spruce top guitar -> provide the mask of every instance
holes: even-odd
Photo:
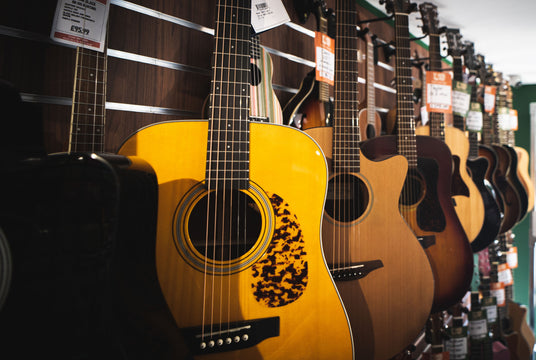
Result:
[[[317,78],[316,73],[316,69],[308,73],[302,82],[298,93],[292,97],[283,109],[283,114],[284,124],[291,125],[303,130],[314,127],[330,125],[333,114],[333,106],[330,96],[333,86]],[[301,0],[294,3],[303,20],[307,19],[310,12],[314,13],[317,23],[317,31],[328,36],[328,23],[333,17],[332,11],[326,8],[325,0]]]
[[[272,71],[273,69],[271,57],[268,53],[260,44],[258,35],[251,36],[251,91],[250,118],[253,120],[278,124],[282,124],[283,120],[283,116],[280,104],[276,96],[272,86]]]
[[[147,160],[154,168],[159,180],[159,194],[156,249],[156,263],[159,282],[166,301],[194,356],[200,359],[293,359],[324,358],[353,359],[352,335],[344,309],[324,260],[320,238],[320,228],[327,181],[326,162],[321,150],[309,136],[291,127],[249,121],[251,2],[244,0],[219,0],[215,11],[216,23],[209,115],[209,121],[169,121],[145,127],[126,140],[119,154],[137,155]],[[297,160],[287,155],[298,152],[302,155]]]
[[[468,131],[469,145],[469,152],[467,162],[467,168],[479,192],[484,204],[484,217],[483,224],[476,238],[470,243],[474,253],[480,251],[487,247],[496,237],[499,233],[501,222],[501,212],[492,192],[491,186],[485,177],[489,167],[489,161],[484,157],[479,157],[478,152],[478,132],[472,131]],[[461,37],[459,30],[447,29],[446,35],[449,48],[449,53],[453,59],[453,68],[454,80],[462,82],[463,78],[462,55],[468,50],[461,41]],[[462,131],[465,131],[465,120],[463,116],[454,113],[454,126]],[[471,99],[476,103],[476,83],[471,87]]]
[[[480,193],[472,178],[467,171],[467,159],[469,151],[469,142],[463,131],[457,128],[445,125],[444,113],[439,112],[430,112],[428,125],[417,127],[416,133],[420,135],[429,135],[445,142],[451,151],[454,164],[452,179],[452,195],[455,205],[455,209],[459,219],[470,242],[474,241],[478,236],[483,226],[485,214],[484,202]],[[423,31],[429,35],[429,63],[431,71],[441,71],[440,38],[437,16],[437,6],[430,3],[421,3],[419,7],[423,23]]]
[[[324,253],[337,287],[347,310],[355,340],[356,358],[377,359],[388,359],[405,349],[421,332],[432,306],[434,282],[432,271],[426,255],[415,236],[400,214],[398,208],[398,201],[407,171],[407,161],[401,154],[379,162],[371,161],[360,153],[360,131],[358,123],[358,98],[357,19],[356,6],[354,0],[336,0],[337,14],[335,48],[335,92],[333,125],[304,130],[319,143],[326,155],[330,174],[322,228],[322,238]]]
[[[376,91],[374,86],[375,82],[375,45],[373,37],[368,31],[362,35],[366,42],[366,107],[360,110],[359,115],[359,123],[361,138],[363,140],[381,135],[382,122],[380,116],[375,108],[375,95]]]
[[[444,310],[458,302],[470,287],[472,275],[473,259],[469,243],[452,204],[451,187],[452,160],[450,151],[444,142],[433,137],[416,135],[412,96],[413,92],[411,72],[412,68],[410,57],[410,37],[408,27],[408,15],[414,8],[409,1],[386,1],[388,12],[394,12],[395,18],[397,110],[398,132],[396,136],[382,136],[370,139],[361,144],[361,151],[368,159],[380,159],[393,154],[399,154],[407,157],[409,170],[399,201],[399,208],[406,221],[420,240],[427,254],[433,270],[435,282],[434,302],[432,312]]]

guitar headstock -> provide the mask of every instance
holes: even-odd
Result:
[[[446,35],[448,47],[448,52],[450,56],[456,57],[460,57],[465,54],[466,50],[467,50],[465,45],[462,41],[462,36],[460,33],[459,29],[446,29]]]
[[[465,41],[463,45],[465,50],[463,55],[464,59],[464,63],[469,70],[473,72],[477,72],[478,68],[478,64],[474,50],[474,43],[470,41]]]
[[[384,4],[386,5],[386,9],[387,13],[400,13],[409,14],[415,11],[416,9],[416,4],[412,3],[408,0],[380,0],[379,3],[383,5]]]
[[[419,6],[419,10],[421,14],[423,25],[423,33],[430,35],[434,35],[440,33],[437,9],[437,6],[431,3],[421,3]]]
[[[425,334],[426,340],[429,344],[437,346],[442,346],[446,335],[445,330],[445,325],[444,316],[443,312],[436,312],[438,313],[431,314],[428,319],[426,325]]]
[[[294,0],[294,6],[297,14],[301,23],[306,23],[311,13],[313,13],[318,21],[321,18],[327,17],[328,10],[326,4],[324,0]]]

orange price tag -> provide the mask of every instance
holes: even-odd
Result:
[[[510,130],[518,131],[518,114],[517,110],[513,109],[510,109]]]
[[[513,285],[513,279],[512,272],[510,268],[507,263],[503,263],[498,265],[498,280],[504,284],[504,286],[508,286]]]
[[[506,305],[506,300],[505,287],[503,283],[501,282],[490,283],[490,293],[491,297],[495,297],[497,302],[497,306],[501,307]]]
[[[428,112],[452,113],[452,79],[450,73],[434,71],[428,71],[426,74],[426,90],[427,88],[426,106]]]
[[[316,80],[321,81],[333,86],[334,85],[335,63],[335,40],[330,37],[326,34],[319,32],[315,32],[316,71]]]
[[[518,267],[518,255],[517,246],[516,248],[515,246],[510,248],[506,255],[507,255],[507,262],[510,269],[514,269]]]
[[[495,109],[496,86],[485,86],[484,95],[484,108],[485,112],[489,113],[493,113]]]

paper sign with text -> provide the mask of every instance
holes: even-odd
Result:
[[[316,32],[315,35],[316,63],[316,80],[321,81],[333,86],[334,85],[335,63],[335,40],[330,37],[326,34],[320,32]]]
[[[434,71],[428,71],[426,74],[426,90],[427,88],[426,104],[428,112],[452,113],[452,79],[449,73]]]
[[[513,109],[510,109],[510,129],[516,131],[518,130],[518,114],[517,110]]]
[[[482,132],[483,122],[483,116],[481,104],[477,102],[471,102],[469,111],[466,118],[466,127],[468,131],[478,132]]]
[[[106,27],[110,5],[110,0],[58,0],[56,11],[51,32],[51,38],[58,42],[88,48],[102,52],[104,51],[106,32]]]
[[[274,28],[290,21],[289,16],[281,0],[252,0],[251,7],[251,23],[255,32],[258,33]]]
[[[511,127],[510,111],[511,110],[506,107],[499,107],[497,110],[497,116],[499,128],[501,130],[511,130],[510,125]]]
[[[463,82],[457,81],[453,81],[453,88],[452,103],[453,113],[460,116],[465,117],[470,109],[471,90],[472,88],[471,86]]]
[[[486,84],[484,91],[484,111],[487,113],[493,113],[495,109],[496,86],[487,86]]]

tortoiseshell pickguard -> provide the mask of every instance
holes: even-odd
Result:
[[[253,281],[252,285],[253,293],[257,301],[269,307],[277,307],[284,306],[295,301],[304,293],[308,280],[308,267],[303,236],[296,215],[290,211],[289,204],[276,194],[271,194],[270,199],[275,217],[275,225],[273,237],[263,257],[252,266]]]

